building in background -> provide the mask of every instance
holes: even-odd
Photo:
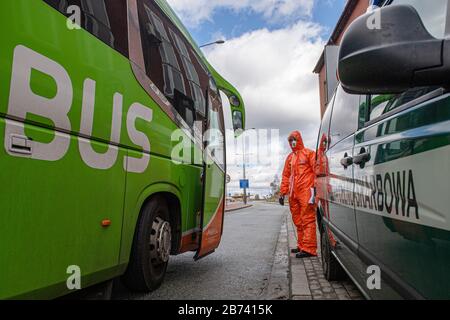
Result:
[[[281,184],[281,183],[280,179],[278,175],[275,175],[274,178],[273,182],[270,185],[271,191],[271,195],[274,196],[275,196],[279,195]]]
[[[335,89],[338,83],[337,74],[337,66],[339,47],[345,32],[351,23],[358,17],[364,14],[367,10],[372,1],[366,0],[348,0],[346,4],[343,12],[315,68],[313,72],[319,75],[320,100],[321,116],[323,117],[324,114],[329,101],[332,97]]]

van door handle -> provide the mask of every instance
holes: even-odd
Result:
[[[353,160],[354,164],[359,165],[363,168],[365,164],[371,160],[371,156],[370,152],[367,152],[365,148],[362,148],[359,155],[355,156]]]
[[[347,153],[344,156],[344,157],[340,162],[342,166],[343,166],[345,170],[346,169],[350,166],[353,165],[354,162],[352,157],[349,157]]]
[[[9,150],[10,152],[24,155],[30,155],[32,154],[32,150],[31,143],[32,140],[24,136],[18,135],[11,135],[10,138]]]

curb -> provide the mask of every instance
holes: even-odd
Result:
[[[286,211],[283,216],[280,232],[274,254],[274,260],[271,273],[268,284],[266,294],[266,300],[289,300],[290,296],[289,264],[288,247],[288,232],[286,220]]]
[[[243,206],[235,208],[227,209],[226,207],[225,212],[231,212],[240,210],[252,207],[254,205],[245,205],[247,206]]]
[[[288,253],[289,257],[290,293],[290,298],[293,300],[312,300],[312,294],[310,288],[305,265],[303,260],[296,259],[294,254],[289,253],[291,249],[295,249],[297,246],[297,237],[290,214],[286,216],[287,221],[286,221],[288,232]]]

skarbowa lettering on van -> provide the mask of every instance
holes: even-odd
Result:
[[[5,148],[9,155],[16,157],[27,157],[38,160],[51,161],[61,160],[68,152],[70,145],[70,140],[64,136],[72,131],[72,124],[68,116],[72,106],[74,93],[71,78],[63,66],[45,56],[19,44],[15,49],[14,53],[8,112],[9,117],[25,120],[29,113],[51,120],[54,124],[55,134],[54,139],[48,143],[44,143],[33,141],[26,142],[33,153],[11,151],[11,144],[14,140],[18,141],[26,139],[24,124],[6,119]],[[92,135],[93,129],[96,89],[96,81],[86,77],[83,86],[82,110],[78,145],[81,158],[87,166],[95,169],[106,170],[112,168],[118,159],[118,153],[122,128],[123,95],[117,91],[112,98],[112,104],[113,114],[110,141],[107,153],[98,153],[92,147],[89,139]],[[136,173],[144,173],[148,167],[150,159],[150,142],[148,137],[137,129],[135,125],[137,119],[141,119],[147,122],[151,122],[153,117],[153,110],[135,101],[130,107],[126,117],[126,127],[129,137],[133,143],[142,148],[142,159],[124,156],[124,171]],[[56,95],[51,98],[44,97],[34,93],[31,87],[31,77],[33,70],[39,71],[54,80],[57,88]]]

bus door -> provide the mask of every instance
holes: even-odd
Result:
[[[225,134],[223,112],[220,96],[217,90],[210,89],[208,94],[207,119],[206,130],[204,134],[204,167],[202,181],[203,179],[203,201],[200,222],[200,244],[194,259],[198,260],[214,252],[218,247],[222,238],[225,204],[225,183],[226,179],[225,152]]]

